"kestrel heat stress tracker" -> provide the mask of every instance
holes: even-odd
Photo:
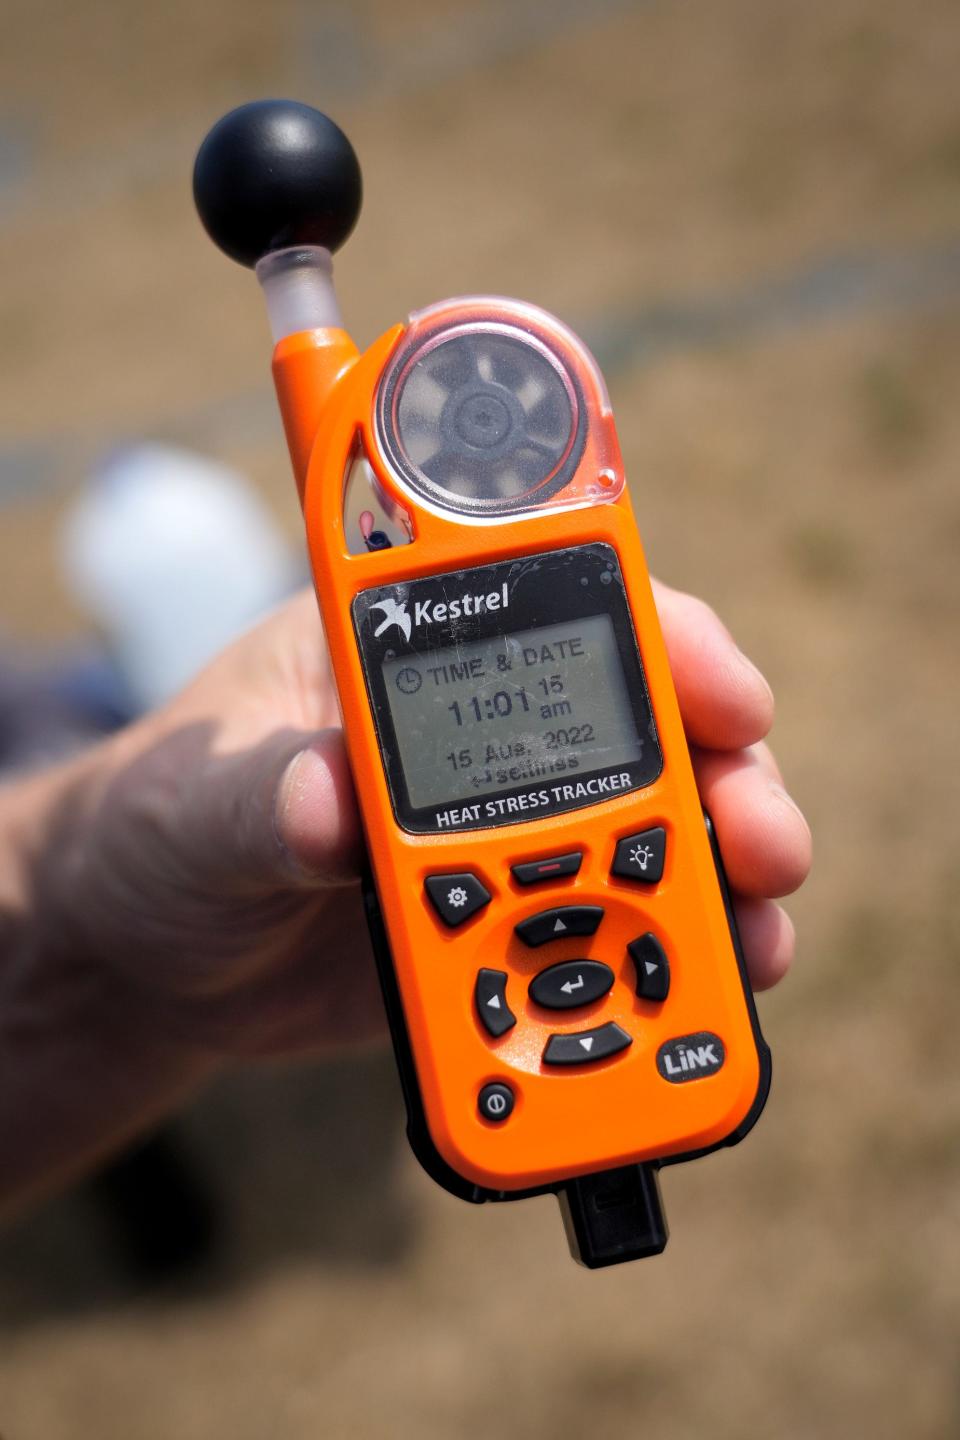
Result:
[[[297,482],[370,860],[365,902],[407,1105],[410,1143],[430,1175],[472,1203],[557,1192],[575,1256],[592,1268],[661,1251],[667,1241],[656,1171],[742,1138],[760,1113],[769,1087],[770,1057],[759,1030],[715,838],[698,796],[603,380],[586,347],[560,322],[532,305],[498,298],[456,298],[415,313],[360,354],[340,323],[329,257],[351,231],[360,209],[361,174],[349,141],[324,114],[291,101],[260,101],[231,112],[210,131],[198,154],[193,188],[204,226],[227,255],[256,269],[274,327],[274,377]]]

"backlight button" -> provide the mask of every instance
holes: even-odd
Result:
[[[618,841],[612,868],[613,875],[651,885],[659,882],[663,874],[666,846],[666,832],[664,827],[655,827],[627,836]]]

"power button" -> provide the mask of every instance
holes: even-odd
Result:
[[[496,1082],[485,1085],[481,1090],[478,1099],[478,1107],[481,1115],[486,1119],[493,1122],[502,1122],[508,1118],[514,1108],[515,1097],[511,1088],[503,1083]]]

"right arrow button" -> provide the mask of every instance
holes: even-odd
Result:
[[[661,943],[650,931],[628,944],[628,950],[635,964],[637,977],[636,994],[642,999],[661,1002],[667,998],[670,984],[670,970],[668,957]]]

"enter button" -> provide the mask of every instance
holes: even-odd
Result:
[[[600,998],[610,990],[614,980],[614,973],[610,967],[600,962],[586,960],[559,963],[541,972],[534,978],[529,987],[530,997],[538,1004],[550,1009],[569,1009],[588,1004]]]

